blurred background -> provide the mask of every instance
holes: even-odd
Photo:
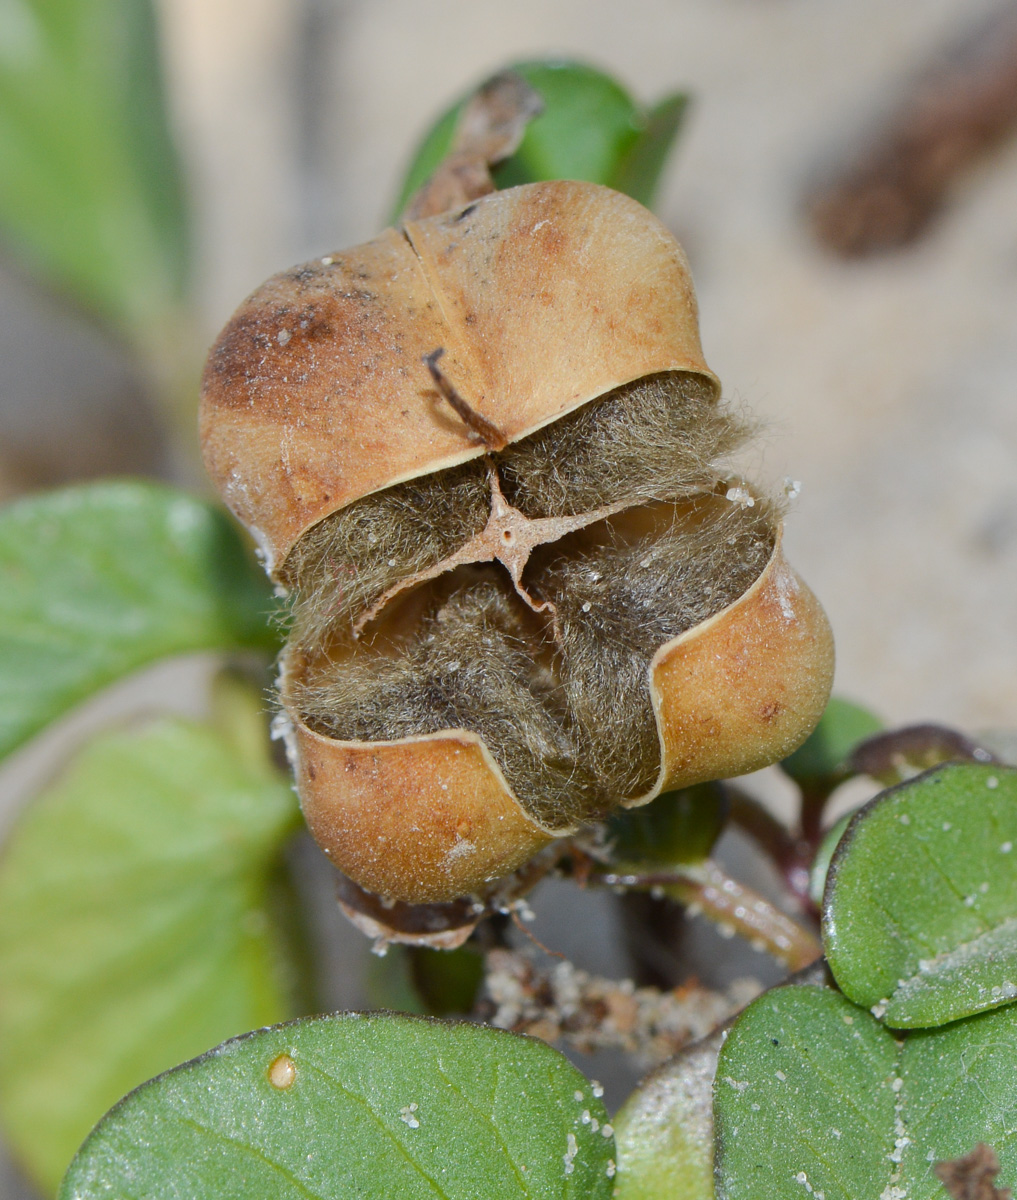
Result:
[[[894,724],[929,719],[976,730],[1017,725],[1017,4],[986,0],[706,0],[470,0],[160,0],[157,40],[122,23],[114,0],[62,6],[0,0],[0,161],[8,180],[0,236],[0,497],[111,473],[154,475],[204,489],[192,428],[202,352],[243,297],[275,270],[368,238],[387,223],[415,145],[436,116],[479,80],[513,60],[560,54],[605,68],[644,103],[685,88],[692,102],[662,181],[655,209],[686,246],[698,289],[705,354],[730,398],[764,423],[756,470],[768,480],[801,482],[786,525],[789,557],[826,605],[839,647],[836,691],[861,701]],[[113,154],[78,137],[70,103],[52,179],[53,215],[66,240],[40,249],[16,181],[20,151],[10,128],[70,95],[101,93],[125,37],[157,48],[132,68],[153,86],[162,63],[169,123],[185,181],[179,203],[154,151],[133,189],[149,194],[162,249],[145,259],[146,241]],[[75,716],[59,737],[150,703],[196,710],[209,665],[190,661],[118,690],[96,714]],[[90,176],[97,221],[138,263],[104,284],[98,267],[81,264],[68,161]],[[51,769],[55,743],[46,739],[18,755],[0,778],[4,811],[11,812]],[[86,53],[70,74],[51,43],[61,7],[84,12]],[[160,134],[148,108],[111,103],[108,127],[150,149]],[[58,83],[23,104],[18,80],[49,55]],[[22,1195],[13,1176],[0,1182],[3,1200]]]

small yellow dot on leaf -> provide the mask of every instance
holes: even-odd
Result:
[[[279,1090],[285,1090],[291,1087],[296,1078],[296,1065],[291,1057],[284,1053],[277,1056],[270,1064],[268,1070],[268,1079],[272,1086]]]

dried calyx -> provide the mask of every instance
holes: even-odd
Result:
[[[651,790],[660,772],[661,754],[647,671],[657,648],[733,603],[758,578],[773,552],[779,515],[772,501],[754,500],[723,471],[723,460],[748,436],[747,426],[717,404],[705,380],[677,371],[629,383],[497,453],[365,496],[316,525],[295,545],[281,574],[293,594],[288,702],[314,732],[343,741],[387,741],[450,729],[468,729],[481,736],[527,814],[551,829],[573,828]]]

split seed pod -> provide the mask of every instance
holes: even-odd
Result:
[[[332,861],[363,887],[386,898],[424,904],[465,895],[512,871],[546,843],[621,806],[643,805],[663,790],[756,769],[788,754],[807,736],[827,702],[833,645],[822,608],[781,557],[779,507],[723,468],[747,432],[718,402],[719,384],[702,359],[693,289],[683,253],[671,234],[637,202],[601,186],[557,181],[499,192],[276,276],[240,307],[211,352],[205,375],[201,423],[205,463],[231,509],[253,533],[272,578],[292,596],[292,624],[279,682],[286,737],[307,822]]]

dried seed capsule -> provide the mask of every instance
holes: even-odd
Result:
[[[333,861],[365,888],[393,899],[427,903],[454,898],[512,870],[548,841],[621,805],[643,804],[663,789],[754,769],[787,754],[808,734],[826,703],[833,650],[823,610],[780,556],[780,510],[723,467],[747,430],[717,402],[718,384],[702,359],[692,285],[680,246],[650,213],[621,194],[583,183],[557,182],[506,190],[273,278],[240,308],[211,352],[204,380],[201,430],[206,463],[230,507],[255,535],[270,573],[292,596],[292,624],[280,684],[289,747],[308,824]]]

